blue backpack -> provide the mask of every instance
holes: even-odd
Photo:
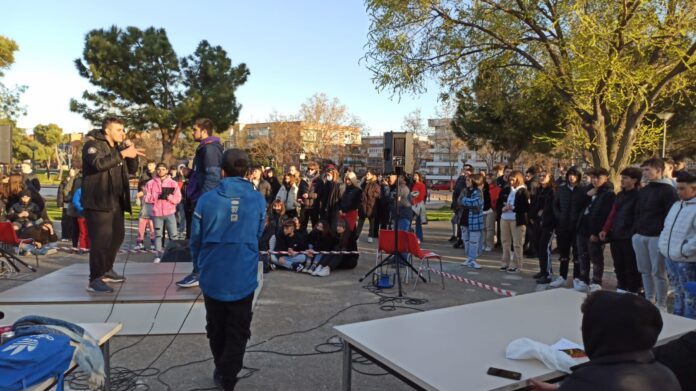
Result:
[[[38,334],[14,338],[0,346],[0,390],[6,391],[23,390],[50,378],[57,378],[56,391],[63,391],[63,379],[65,371],[69,368],[75,348],[70,345],[71,338],[61,335]]]

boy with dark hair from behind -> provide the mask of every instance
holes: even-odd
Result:
[[[668,286],[665,268],[665,260],[658,248],[659,236],[663,228],[664,220],[673,204],[677,201],[676,191],[669,179],[663,178],[664,162],[661,158],[652,158],[645,161],[641,166],[644,179],[648,181],[647,185],[639,191],[635,212],[634,229],[635,233],[632,237],[632,245],[636,255],[637,265],[642,277],[646,300],[654,301],[662,309],[666,308],[666,303]]]
[[[636,257],[632,244],[631,237],[634,232],[634,226],[635,210],[642,176],[641,169],[634,167],[627,167],[621,171],[621,187],[622,191],[618,193],[611,211],[599,235],[600,240],[609,242],[617,280],[617,292],[624,292],[639,293],[642,287],[642,280],[637,268]]]

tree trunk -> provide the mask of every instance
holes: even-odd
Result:
[[[162,146],[163,147],[161,161],[168,165],[168,166],[172,165],[174,160],[173,155],[173,147],[172,143],[168,142],[165,142],[163,139]]]

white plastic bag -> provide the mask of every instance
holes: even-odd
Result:
[[[521,338],[511,341],[506,350],[506,358],[511,359],[536,359],[540,361],[549,368],[567,373],[571,373],[570,367],[579,364],[571,357],[565,353],[554,349],[550,346],[528,338]]]

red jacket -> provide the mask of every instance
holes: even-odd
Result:
[[[414,205],[424,201],[426,196],[426,188],[423,182],[417,182],[413,184],[411,191],[414,192],[416,191],[420,193],[419,194],[418,196],[413,198],[412,203]]]
[[[491,208],[495,209],[495,205],[497,204],[497,200],[500,194],[501,190],[502,189],[495,184],[496,183],[490,183],[492,184],[488,184],[489,188],[489,192],[490,198]]]

